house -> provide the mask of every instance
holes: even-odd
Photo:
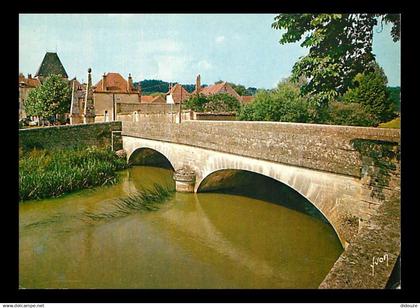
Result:
[[[161,104],[165,104],[166,102],[165,98],[161,95],[158,95],[154,97],[151,101],[151,103]]]
[[[24,102],[27,98],[30,92],[38,86],[40,85],[40,81],[36,78],[32,78],[32,74],[28,74],[28,75],[27,79],[21,72],[19,75],[19,120],[26,118],[26,114],[24,108]]]
[[[103,74],[102,79],[92,86],[91,77],[91,68],[88,71],[88,82],[86,86],[79,83],[75,80],[72,84],[72,101],[70,111],[70,120],[71,124],[112,121],[116,119],[117,113],[124,112],[132,112],[140,108],[141,96],[141,90],[134,88],[131,75],[130,73],[127,80],[123,78],[121,74],[113,72]]]
[[[191,94],[187,91],[179,84],[175,84],[175,86],[171,86],[169,91],[166,94],[166,103],[169,104],[178,104],[182,102],[183,102],[189,98]]]
[[[244,104],[247,104],[251,102],[253,98],[253,96],[240,96],[231,85],[227,82],[226,81],[205,87],[201,87],[200,75],[197,75],[196,80],[196,85],[195,89],[191,94],[191,95],[199,93],[200,94],[207,96],[221,93],[225,93],[230,95],[236,98],[240,102]]]
[[[144,103],[151,103],[155,97],[150,95],[142,95],[141,97],[141,101],[142,105]]]
[[[24,110],[24,102],[28,96],[29,92],[37,87],[50,75],[55,74],[61,76],[64,80],[68,80],[68,76],[59,58],[57,53],[50,52],[46,52],[46,53],[34,77],[30,73],[26,79],[22,72],[19,76],[19,119],[23,119],[26,118],[26,114]]]
[[[141,90],[134,88],[131,74],[129,74],[127,81],[121,74],[114,72],[110,72],[106,74],[104,73],[101,80],[92,87],[93,91],[93,97],[96,119],[95,117],[95,122],[110,121],[116,119],[116,113],[119,112],[132,111],[137,109],[141,101]]]

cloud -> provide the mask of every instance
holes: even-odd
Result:
[[[206,60],[202,60],[197,63],[197,69],[200,70],[209,70],[213,68],[212,64]]]
[[[215,38],[215,42],[218,44],[220,44],[224,42],[225,40],[225,36],[218,36]]]
[[[189,72],[191,61],[192,60],[185,56],[162,55],[164,56],[157,56],[153,58],[156,60],[158,66],[157,75],[160,79],[170,81],[179,80],[181,76],[185,76]]]

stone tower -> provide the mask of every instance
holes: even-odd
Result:
[[[84,116],[84,124],[93,123],[94,123],[95,119],[95,111],[93,97],[92,83],[91,76],[91,68],[89,68],[88,71],[88,78],[85,97],[85,104],[83,118]]]
[[[70,124],[77,124],[82,123],[81,113],[79,103],[79,99],[77,94],[76,81],[75,79],[72,83],[72,94],[70,110]]]

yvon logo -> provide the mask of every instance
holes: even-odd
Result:
[[[372,260],[372,264],[370,266],[372,269],[372,276],[376,275],[375,274],[375,266],[386,261],[386,265],[388,268],[389,258],[389,257],[387,253],[385,253],[384,256],[378,257],[373,257]]]

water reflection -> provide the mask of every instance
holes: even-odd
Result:
[[[332,228],[318,219],[288,208],[242,196],[214,193],[196,194],[177,194],[156,212],[134,214],[126,217],[108,221],[92,222],[83,216],[86,211],[108,211],[112,209],[114,200],[143,187],[147,187],[155,183],[165,184],[171,182],[171,171],[152,167],[134,167],[123,172],[123,179],[120,184],[81,192],[57,199],[25,202],[20,205],[20,250],[19,267],[20,285],[25,288],[316,288],[325,276],[341,252],[341,246]]]

